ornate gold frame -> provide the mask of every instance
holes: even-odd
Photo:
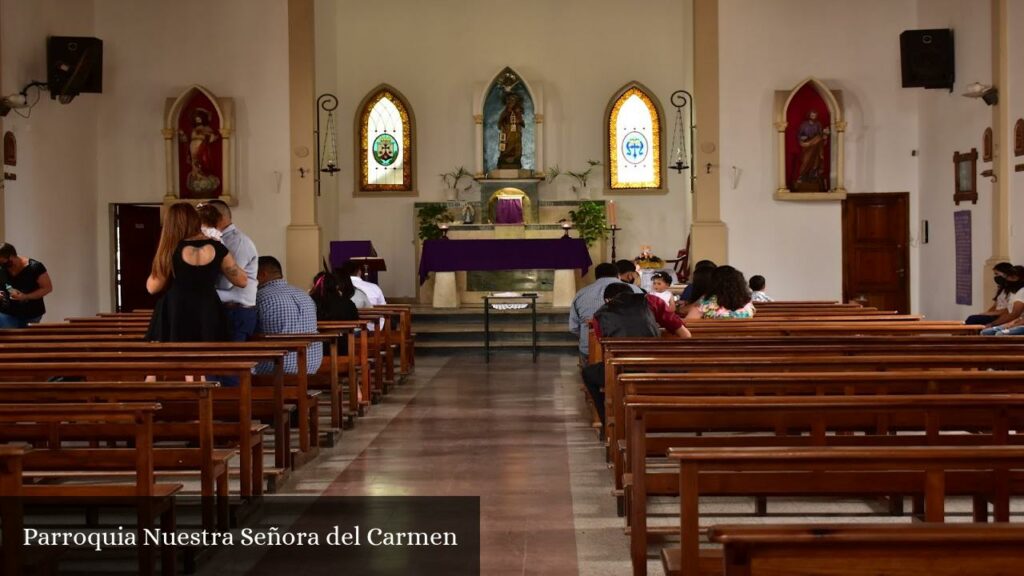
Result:
[[[234,138],[235,122],[233,97],[217,97],[210,91],[201,85],[192,85],[175,98],[167,98],[165,102],[163,127],[161,131],[165,145],[166,181],[167,188],[163,201],[164,206],[172,205],[182,199],[178,195],[178,167],[177,125],[182,106],[189,100],[194,92],[201,91],[213,103],[221,119],[220,136],[224,164],[223,169],[222,194],[217,198],[232,206],[237,205],[237,196],[233,193],[234,165]],[[198,203],[201,199],[190,199],[191,202]]]
[[[667,193],[666,180],[666,167],[662,160],[664,131],[662,129],[664,114],[660,103],[651,91],[637,81],[631,81],[618,90],[608,103],[605,116],[605,143],[604,158],[608,169],[605,184],[605,193]],[[618,145],[614,128],[622,105],[633,95],[638,96],[654,116],[651,147],[653,156],[655,180],[629,185],[616,185],[617,173]]]
[[[353,148],[355,156],[354,162],[355,184],[353,195],[359,197],[417,196],[416,183],[416,132],[415,117],[411,106],[406,98],[395,88],[387,84],[380,84],[368,93],[360,103],[357,109],[354,131],[355,142]],[[402,142],[404,159],[403,166],[403,183],[399,185],[370,184],[368,180],[368,166],[365,160],[368,153],[366,135],[369,114],[374,105],[384,98],[390,100],[398,110],[403,124],[403,133]]]
[[[798,83],[791,91],[775,91],[775,120],[774,125],[777,135],[777,159],[778,185],[773,197],[778,200],[795,201],[833,201],[845,199],[847,194],[844,183],[845,153],[845,133],[847,126],[843,112],[841,91],[833,91],[819,80],[813,77],[809,77]],[[785,136],[787,127],[787,112],[793,97],[808,83],[812,84],[829,108],[832,123],[830,128],[836,152],[835,169],[835,177],[831,179],[832,189],[827,192],[796,192],[789,190],[786,180]]]

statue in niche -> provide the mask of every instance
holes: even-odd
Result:
[[[220,185],[220,179],[215,175],[211,173],[211,145],[219,139],[217,132],[210,126],[210,112],[204,108],[196,108],[192,115],[192,126],[188,135],[183,131],[179,132],[179,137],[182,141],[187,143],[189,170],[186,185],[190,191],[199,194],[214,192]]]
[[[824,169],[829,140],[829,128],[823,127],[818,118],[818,113],[813,109],[808,111],[806,119],[801,123],[797,135],[800,148],[800,159],[797,179],[794,189],[800,191],[827,191],[828,189],[825,179]]]
[[[506,92],[505,101],[505,107],[498,120],[499,136],[499,155],[497,167],[501,169],[522,169],[522,136],[524,124],[524,114],[521,99],[516,93]]]
[[[537,119],[534,97],[525,81],[513,70],[506,68],[495,78],[484,92],[482,102],[482,128],[483,163],[481,172],[489,177],[517,178],[534,176],[537,160]]]

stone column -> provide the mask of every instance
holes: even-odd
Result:
[[[720,206],[719,115],[719,89],[718,0],[693,0],[694,18],[694,97],[696,136],[695,150],[696,158],[693,206],[692,245],[691,263],[703,259],[710,259],[720,264],[728,261],[728,237],[726,225],[721,221]]]
[[[286,232],[286,269],[288,282],[300,287],[307,286],[320,267],[320,228],[317,223],[314,181],[316,168],[314,152],[315,88],[314,0],[288,0],[290,145],[290,197],[291,219]]]
[[[993,85],[999,89],[999,102],[992,107],[993,153],[993,171],[997,180],[993,185],[992,204],[992,255],[986,262],[981,275],[984,292],[984,304],[994,297],[995,285],[987,280],[991,267],[1002,261],[1010,261],[1010,190],[1013,173],[1011,162],[1013,151],[1010,116],[1011,93],[1008,45],[1008,25],[1007,18],[1008,0],[991,0],[992,74]],[[979,184],[985,180],[979,178]]]

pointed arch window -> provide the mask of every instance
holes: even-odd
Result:
[[[395,89],[385,84],[372,90],[360,105],[357,120],[356,164],[358,171],[358,192],[376,195],[380,193],[404,193],[415,194],[415,123],[411,107],[406,99]]]
[[[661,189],[663,180],[662,143],[662,117],[660,106],[651,93],[638,83],[631,83],[620,90],[610,101],[606,118],[606,131],[607,139],[606,156],[609,178],[609,188],[613,190],[646,189]]]

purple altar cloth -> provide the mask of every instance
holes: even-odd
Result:
[[[330,244],[330,256],[329,260],[331,268],[335,270],[341,268],[353,257],[371,257],[378,256],[370,241],[332,241]],[[370,273],[369,281],[377,284],[377,273],[374,271]]]
[[[448,240],[441,239],[424,241],[419,268],[420,284],[424,283],[430,272],[478,271],[536,269],[579,269],[585,275],[592,263],[586,244],[581,239],[551,239]]]
[[[515,198],[499,198],[497,202],[495,224],[520,224],[524,222],[523,213],[523,204],[521,199]]]

